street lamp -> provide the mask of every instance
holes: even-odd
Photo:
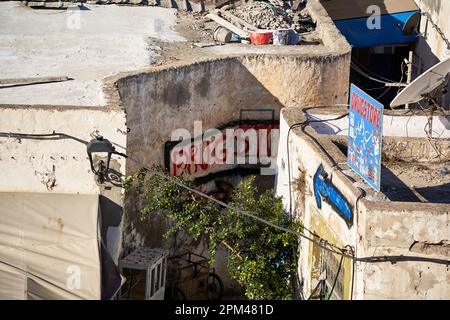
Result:
[[[125,158],[129,158],[126,154],[122,153],[116,151],[115,148],[109,140],[105,139],[101,136],[98,136],[87,143],[87,152],[89,159],[92,172],[98,177],[100,183],[104,183],[107,179],[107,175],[109,168],[112,153],[113,154],[119,155]],[[102,160],[99,161],[97,165],[97,170],[94,166],[93,159],[93,154],[97,154],[98,156],[107,158],[106,163]]]
[[[115,151],[115,149],[109,140],[103,138],[101,135],[90,141],[87,145],[87,151],[90,163],[91,169],[94,174],[98,176],[99,182],[102,183],[106,181],[107,175],[109,168],[111,156]],[[94,167],[93,158],[94,153],[100,156],[106,156],[107,158],[106,163],[102,160],[99,161],[97,165],[97,169]]]

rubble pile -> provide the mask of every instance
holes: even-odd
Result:
[[[260,29],[267,29],[271,30],[280,29],[292,29],[300,33],[312,31],[315,29],[315,25],[305,9],[298,11],[294,10],[288,1],[284,2],[280,1],[276,3],[274,2],[249,0],[248,1],[244,1],[232,5],[227,8],[227,11]]]

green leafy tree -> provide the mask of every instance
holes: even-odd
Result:
[[[244,216],[234,210],[225,208],[214,202],[198,195],[176,184],[175,180],[194,188],[194,182],[176,176],[171,181],[158,175],[152,174],[147,169],[143,169],[125,179],[125,188],[128,192],[132,188],[143,195],[143,205],[140,218],[144,221],[147,216],[159,210],[163,210],[173,223],[166,233],[167,238],[180,230],[185,230],[195,239],[205,235],[209,241],[209,255],[210,263],[214,263],[215,255],[219,245],[223,245],[229,250],[228,261],[228,270],[232,278],[244,287],[246,297],[250,299],[294,299],[294,278],[296,274],[298,255],[298,240],[296,236],[276,229],[249,217]],[[259,195],[253,177],[243,182],[235,189],[229,204],[272,223],[293,230],[300,231],[300,226],[289,218],[283,209],[281,198],[275,197],[272,189]],[[162,168],[154,168],[162,172]]]

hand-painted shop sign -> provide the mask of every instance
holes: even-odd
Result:
[[[229,123],[217,129],[211,129],[207,130],[198,136],[193,138],[183,139],[179,141],[168,141],[165,145],[165,166],[172,176],[182,176],[194,179],[229,170],[235,169],[238,167],[251,170],[258,168],[270,168],[275,167],[278,147],[279,131],[279,125],[277,121],[269,120],[244,120]]]
[[[381,161],[382,137],[383,105],[352,84],[350,94],[349,124],[347,161],[350,167],[355,171],[373,188],[377,191],[380,191],[381,181]]]

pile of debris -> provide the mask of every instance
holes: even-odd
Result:
[[[217,7],[214,11],[205,16],[214,21],[220,26],[214,33],[214,40],[221,42],[237,42],[257,44],[267,44],[271,43],[279,45],[294,45],[299,43],[302,38],[302,34],[309,33],[314,30],[316,26],[305,7],[305,1],[299,0],[288,0],[284,1],[280,0],[244,0],[237,2],[233,2]]]
[[[315,25],[311,18],[308,14],[306,9],[300,8],[301,2],[290,3],[289,1],[263,1],[247,0],[249,1],[244,1],[237,5],[229,5],[221,9],[223,10],[227,10],[234,15],[246,21],[260,29],[269,29],[274,30],[282,28],[285,29],[292,29],[299,33],[309,32],[315,30]]]

